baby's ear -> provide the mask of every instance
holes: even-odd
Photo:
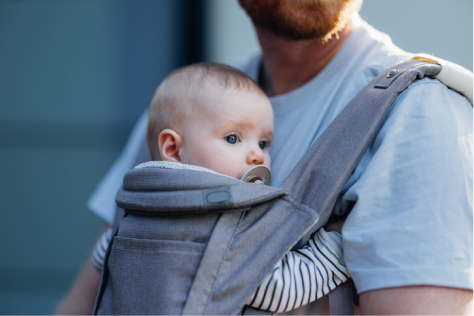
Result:
[[[181,162],[181,158],[179,154],[180,148],[182,144],[182,140],[180,135],[173,130],[169,129],[164,129],[160,134],[158,138],[158,144],[161,156],[163,161]]]

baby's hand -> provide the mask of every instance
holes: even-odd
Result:
[[[324,227],[327,232],[331,231],[335,231],[341,234],[343,225],[347,217],[347,215],[344,216],[340,217],[335,217],[330,220]]]

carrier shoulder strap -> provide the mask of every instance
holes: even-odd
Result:
[[[331,214],[339,193],[379,130],[387,114],[400,93],[416,80],[427,76],[434,77],[441,71],[441,66],[437,64],[415,60],[411,60],[392,67],[381,73],[366,86],[341,112],[315,142],[299,162],[284,182],[282,186],[294,199],[311,208],[321,210],[320,219],[313,228],[312,233],[326,224]],[[348,284],[345,286],[341,286],[329,294],[331,314],[354,314],[352,300],[342,301],[342,298],[352,297],[352,286]],[[256,311],[248,308],[245,313],[251,314]]]
[[[329,207],[331,212],[338,194],[374,138],[391,107],[400,93],[404,91],[412,82],[425,76],[434,76],[440,72],[441,66],[431,63],[412,60],[394,66],[380,74],[367,85],[341,112],[315,142],[299,162],[284,182],[281,187],[298,201],[314,209],[325,209]]]

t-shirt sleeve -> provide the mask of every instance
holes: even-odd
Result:
[[[111,225],[114,220],[116,207],[115,200],[115,195],[122,184],[125,173],[130,170],[133,166],[138,153],[142,145],[145,140],[148,120],[148,109],[141,116],[134,127],[121,154],[102,179],[98,185],[87,203],[88,208],[106,222]]]
[[[351,209],[342,231],[345,260],[359,293],[382,288],[415,285],[430,285],[472,289],[472,238],[473,234],[472,195],[473,191],[472,148],[472,106],[465,98],[435,80],[426,78],[415,83],[400,95],[387,117],[384,124],[346,185],[337,206],[341,215]]]

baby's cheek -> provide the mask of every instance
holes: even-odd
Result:
[[[243,174],[241,166],[241,164],[235,163],[233,159],[227,158],[229,159],[219,159],[214,161],[214,166],[213,170],[225,175],[240,179]]]
[[[270,169],[271,169],[271,158],[267,150],[267,153],[265,155],[264,165]]]

